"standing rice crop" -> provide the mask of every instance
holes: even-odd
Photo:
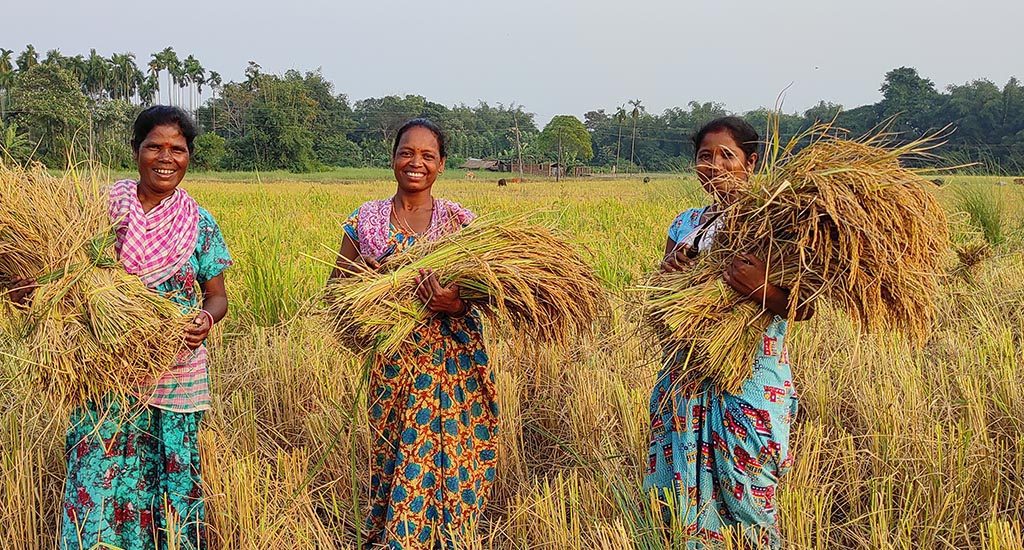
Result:
[[[669,354],[684,356],[687,382],[712,378],[723,390],[735,392],[750,375],[763,332],[775,319],[771,312],[731,290],[721,279],[721,274],[737,255],[752,254],[766,261],[768,282],[790,290],[789,313],[791,320],[799,308],[819,298],[827,299],[869,330],[896,328],[920,343],[928,336],[932,322],[941,261],[949,240],[944,212],[927,188],[931,185],[914,170],[902,165],[901,158],[925,156],[934,144],[928,140],[892,145],[885,134],[858,140],[841,139],[827,127],[819,126],[781,146],[776,138],[770,143],[769,162],[743,187],[737,199],[723,209],[710,251],[688,272],[656,275],[647,287],[646,317]]]
[[[359,349],[377,345],[379,351],[389,354],[412,341],[412,333],[429,318],[430,314],[416,296],[415,279],[421,269],[434,269],[442,285],[457,284],[464,299],[494,321],[539,342],[562,342],[575,335],[583,335],[593,331],[595,322],[607,315],[608,305],[604,292],[591,267],[586,264],[573,247],[548,227],[529,223],[522,218],[494,218],[479,218],[466,228],[431,242],[420,243],[389,258],[379,272],[355,271],[331,283],[326,292],[327,307],[334,317],[341,339]]]
[[[0,166],[0,281],[29,280],[39,285],[26,305],[3,304],[8,318],[3,327],[25,374],[58,402],[75,404],[113,394],[123,396],[140,393],[173,365],[183,345],[182,332],[188,320],[173,302],[149,290],[138,278],[125,272],[115,258],[112,224],[108,216],[106,195],[96,182],[83,179],[73,171],[57,178],[40,167],[25,168]]]

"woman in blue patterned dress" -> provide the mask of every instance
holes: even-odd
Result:
[[[748,542],[759,547],[778,548],[781,542],[776,520],[775,495],[778,481],[792,463],[789,446],[790,428],[797,410],[797,399],[785,343],[789,290],[765,283],[765,263],[760,259],[746,254],[735,259],[721,277],[735,290],[775,314],[774,322],[766,330],[754,364],[753,373],[737,394],[726,393],[707,380],[695,390],[684,390],[676,383],[679,363],[670,359],[659,375],[650,400],[651,434],[645,490],[657,492],[658,499],[671,499],[675,517],[667,518],[691,535],[690,548],[700,548],[723,539],[722,529],[732,527],[742,530]],[[670,225],[662,271],[689,270],[699,253],[707,250],[713,240],[717,213],[732,200],[735,182],[747,180],[757,163],[759,138],[755,130],[742,119],[727,116],[708,123],[694,137],[698,179],[715,200],[712,205],[683,212]],[[809,305],[796,312],[796,320],[808,319],[814,312]]]

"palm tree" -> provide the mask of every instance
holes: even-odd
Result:
[[[616,158],[615,163],[613,166],[613,173],[617,173],[617,166],[619,161],[621,146],[621,130],[627,114],[625,108],[625,104],[618,106],[614,118],[617,124],[617,137]]]
[[[46,56],[42,62],[44,64],[49,65],[53,65],[63,67],[66,65],[67,59],[66,57],[62,55],[59,49],[52,49],[48,50]]]
[[[163,68],[162,55],[159,53],[151,54],[151,59],[148,64],[149,71],[149,75],[147,79],[147,95],[152,92],[149,98],[150,102],[152,102],[153,96],[156,96],[156,100],[159,101],[159,73]],[[145,104],[146,103],[145,98],[141,98]]]
[[[135,62],[135,54],[130,52],[119,54],[112,54],[110,59],[111,65],[111,81],[109,89],[112,98],[128,101],[135,95],[144,78],[143,74],[138,68]]]
[[[152,105],[154,100],[159,92],[159,79],[157,74],[151,72],[151,74],[143,79],[139,86],[138,92],[140,101],[141,104],[147,106]]]
[[[177,85],[178,81],[177,76],[180,70],[180,62],[176,53],[172,47],[168,46],[157,55],[160,57],[160,64],[162,69],[167,71],[167,104],[173,104],[172,95],[173,88],[172,83]]]
[[[28,44],[23,52],[17,57],[16,61],[19,72],[24,72],[38,64],[38,53],[32,44]]]
[[[72,73],[73,76],[80,85],[83,93],[88,93],[85,84],[87,68],[86,70],[87,63],[84,57],[80,54],[73,56],[65,59],[65,68]]]
[[[0,121],[2,121],[5,115],[8,91],[13,84],[15,75],[11,57],[15,50],[0,48]]]
[[[196,85],[201,91],[201,87],[205,79],[205,70],[197,59],[193,55],[189,55],[183,62],[183,71],[184,77],[187,81]],[[190,89],[189,102],[190,109],[194,112],[196,100],[194,90]]]
[[[212,109],[212,117],[213,131],[216,132],[217,116],[216,117],[217,94],[222,84],[222,79],[220,74],[216,71],[211,71],[206,81],[210,86],[212,93],[212,99],[211,103]]]
[[[633,129],[631,145],[631,164],[635,164],[635,142],[637,135],[637,125],[638,119],[641,113],[645,112],[645,110],[641,103],[641,99],[636,99],[628,102],[633,108],[630,114],[633,120]]]
[[[86,62],[85,73],[85,82],[89,95],[95,99],[99,99],[103,95],[107,88],[106,83],[110,80],[111,72],[111,64],[107,59],[97,53],[96,49],[91,49],[90,54]]]

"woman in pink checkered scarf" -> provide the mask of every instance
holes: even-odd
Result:
[[[455,548],[478,520],[495,477],[497,421],[498,410],[494,378],[484,346],[482,320],[476,311],[461,299],[457,285],[442,286],[433,272],[422,270],[418,282],[420,299],[434,315],[415,334],[416,344],[387,357],[378,356],[369,376],[369,421],[373,438],[370,506],[365,523],[368,542],[392,548]],[[331,277],[340,277],[359,269],[376,269],[398,250],[457,231],[472,221],[474,215],[459,204],[432,196],[431,190],[437,176],[444,168],[446,156],[444,133],[429,120],[415,118],[397,131],[392,162],[398,189],[392,198],[368,202],[359,207],[345,223],[338,263]]]
[[[228,304],[222,273],[232,262],[214,218],[179,186],[188,168],[197,128],[186,113],[177,107],[155,106],[144,110],[135,121],[132,145],[140,179],[115,182],[110,191],[109,209],[117,237],[115,247],[126,271],[139,276],[148,287],[180,305],[185,313],[199,311],[184,338],[189,349],[156,385],[140,405],[126,410],[114,401],[88,404],[75,411],[67,437],[68,470],[62,514],[62,549],[94,548],[97,544],[129,550],[164,550],[170,540],[178,541],[177,548],[196,550],[205,546],[203,495],[201,485],[198,428],[204,412],[210,407],[205,340],[213,324],[226,315]]]

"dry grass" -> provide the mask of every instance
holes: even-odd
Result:
[[[794,433],[795,468],[780,483],[779,505],[782,534],[792,549],[1019,549],[1024,521],[1024,351],[1024,243],[1012,235],[992,258],[977,265],[973,284],[951,276],[938,290],[938,315],[925,348],[915,350],[900,335],[862,335],[847,315],[824,306],[811,322],[794,325],[789,344],[802,405]],[[362,380],[366,363],[338,346],[329,327],[301,314],[276,327],[261,327],[251,314],[266,297],[255,296],[278,286],[308,297],[321,290],[328,268],[307,260],[337,247],[344,218],[359,203],[387,192],[379,182],[347,186],[284,184],[267,187],[189,182],[189,191],[216,216],[236,257],[248,259],[227,272],[232,311],[210,340],[214,406],[204,421],[202,444],[213,548],[353,548],[368,492],[368,434]],[[648,512],[640,488],[648,441],[648,401],[661,355],[637,335],[638,321],[623,313],[592,344],[527,347],[513,337],[492,335],[488,348],[501,403],[498,479],[475,540],[464,541],[466,549],[576,548],[644,550],[681,547],[685,533],[664,530]],[[440,182],[438,192],[482,212],[516,212],[557,206],[550,218],[577,244],[613,295],[637,283],[660,255],[666,224],[680,211],[697,203],[693,180],[658,180],[645,187],[622,181],[526,185],[508,191],[478,182]],[[55,549],[64,471],[63,440],[66,421],[26,379],[12,376],[12,362],[0,360],[0,549]],[[1008,216],[1024,218],[1024,190],[1002,188]],[[954,188],[992,182],[948,179],[949,185],[935,192],[955,215]],[[250,283],[249,273],[278,264],[287,265],[268,282]],[[267,208],[257,211],[251,205],[254,194],[264,194]],[[267,239],[280,239],[281,246],[268,253]]]

